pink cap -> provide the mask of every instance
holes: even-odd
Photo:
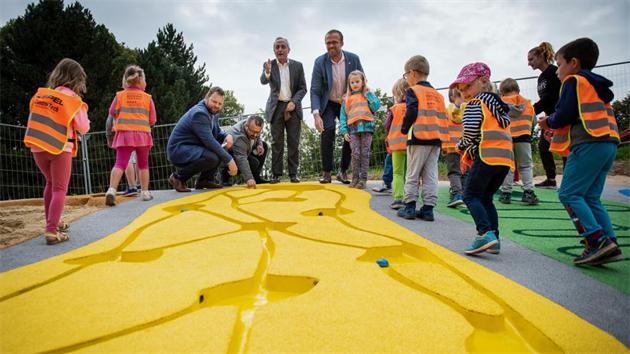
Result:
[[[480,76],[485,76],[489,78],[491,74],[489,67],[485,64],[480,62],[476,62],[467,65],[463,67],[459,74],[457,78],[448,88],[453,89],[457,84],[462,83],[469,83],[473,81]]]

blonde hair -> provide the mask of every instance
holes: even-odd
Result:
[[[479,82],[482,89],[482,92],[496,92],[495,88],[493,84],[488,77],[484,76],[479,76],[474,80],[470,83],[471,85],[475,82]]]
[[[86,92],[86,84],[87,75],[79,63],[69,58],[65,58],[58,63],[54,70],[50,73],[47,84],[47,88],[53,89],[59,86],[63,86],[68,88],[80,95]]]
[[[362,78],[363,84],[363,88],[362,93],[365,97],[366,96],[368,91],[367,82],[366,78],[364,73],[359,70],[354,70],[348,75],[347,82],[347,88],[346,97],[348,97],[352,94],[352,90],[350,86],[350,78],[354,76],[358,76]]]
[[[415,71],[425,76],[429,76],[430,71],[430,67],[428,61],[424,56],[420,55],[415,55],[410,58],[406,63],[404,67],[405,72]]]
[[[506,93],[516,92],[520,93],[520,89],[518,83],[515,79],[509,78],[507,78],[500,82],[499,88],[499,92],[502,94],[508,94]]]
[[[402,79],[397,80],[392,89],[392,92],[396,103],[405,101],[406,95],[406,91],[410,88],[409,84],[407,80],[400,78]]]
[[[126,69],[122,81],[122,85],[125,89],[131,86],[137,85],[145,78],[144,74],[144,70],[138,66],[134,65],[129,65]]]
[[[458,88],[452,88],[454,89],[450,89],[448,93],[448,98],[450,103],[454,103],[454,98],[461,98],[461,93],[456,89]]]
[[[538,46],[533,48],[528,52],[540,57],[542,55],[544,61],[548,64],[553,64],[555,56],[554,57],[554,52],[553,48],[551,44],[547,42],[543,42]]]

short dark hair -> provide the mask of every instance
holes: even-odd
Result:
[[[252,115],[248,117],[246,124],[249,125],[250,125],[252,121],[256,123],[254,124],[259,127],[261,127],[264,123],[264,119],[259,115]]]
[[[330,34],[335,33],[339,34],[340,38],[341,43],[342,42],[344,41],[343,37],[343,33],[342,35],[341,31],[334,29],[329,30],[326,34],[327,37]]]
[[[567,62],[574,58],[578,59],[582,69],[591,70],[595,67],[599,56],[599,50],[597,44],[592,40],[588,38],[579,38],[565,45],[557,51],[556,57],[561,56]]]
[[[218,86],[213,86],[215,87],[211,87],[206,96],[207,97],[213,96],[211,95],[215,93],[216,93],[220,95],[221,96],[225,96],[225,92],[222,88]]]

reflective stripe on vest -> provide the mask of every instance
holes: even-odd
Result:
[[[395,105],[390,108],[393,116],[392,122],[387,138],[389,149],[392,151],[402,151],[406,150],[408,137],[407,138],[407,134],[402,134],[401,130],[402,126],[403,119],[405,115],[406,109],[406,103],[402,102]]]
[[[125,90],[117,93],[117,102],[115,110],[115,114],[113,124],[113,131],[137,131],[150,133],[151,129],[149,121],[150,111],[151,96],[143,91],[133,90]]]
[[[520,95],[514,95],[512,96],[506,96],[502,97],[502,100],[507,103],[510,103],[516,105],[520,105],[526,102],[526,107],[519,117],[514,118],[510,116],[510,131],[512,137],[516,137],[524,135],[531,135],[531,134],[535,112],[530,100],[527,100]]]
[[[72,121],[82,106],[88,109],[87,104],[83,103],[80,97],[67,94],[47,88],[40,88],[30,101],[30,110],[24,142],[27,147],[36,146],[52,154],[56,155],[60,154],[65,150],[68,140]],[[77,153],[77,143],[75,143],[72,152],[73,158]]]
[[[610,136],[615,138],[620,141],[619,131],[612,107],[610,103],[604,103],[599,97],[594,87],[590,84],[586,78],[579,75],[570,75],[565,78],[561,91],[565,81],[572,77],[577,80],[577,95],[579,110],[579,117],[585,131],[591,136],[596,137]],[[572,124],[554,130],[554,133],[550,147],[550,151],[558,153],[563,156],[568,156],[570,152],[571,139],[570,132]]]
[[[413,136],[420,140],[434,140],[438,139],[444,142],[449,142],[448,118],[443,96],[433,88],[417,85],[412,88],[418,100],[418,111],[416,120],[413,126]]]
[[[482,123],[481,136],[478,153],[482,161],[489,165],[499,165],[508,166],[513,171],[515,167],[512,140],[511,135],[509,131],[509,127],[505,128],[501,127],[496,116],[493,115],[482,100],[474,99],[469,102],[480,101],[484,118]],[[471,166],[473,161],[466,151],[462,159],[466,165]]]
[[[354,94],[344,100],[345,104],[344,106],[347,120],[347,125],[350,125],[359,120],[372,121],[374,120],[374,116],[369,107],[368,99],[362,94]]]

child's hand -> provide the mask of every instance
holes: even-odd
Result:
[[[350,142],[351,142],[351,139],[349,134],[347,133],[343,135],[345,136],[344,137],[345,141]]]
[[[541,128],[547,130],[545,129],[550,129],[549,125],[547,123],[547,116],[545,116],[538,120],[538,124]]]

